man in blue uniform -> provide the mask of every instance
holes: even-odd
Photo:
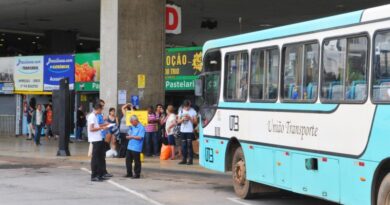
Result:
[[[132,125],[129,129],[127,139],[129,140],[127,153],[126,154],[126,161],[127,175],[124,177],[129,177],[135,179],[139,179],[140,177],[141,171],[141,167],[140,154],[142,151],[144,138],[145,134],[145,130],[144,126],[140,123],[137,117],[138,116],[133,115],[130,120],[130,121]],[[134,174],[133,176],[132,164],[134,160]]]

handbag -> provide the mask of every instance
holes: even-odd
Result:
[[[173,129],[173,134],[175,138],[180,138],[181,133],[180,130],[180,125],[176,125]]]

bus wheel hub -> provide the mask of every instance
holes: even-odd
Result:
[[[236,183],[243,185],[245,184],[246,178],[245,174],[246,172],[245,162],[242,160],[241,160],[237,162],[235,168],[235,175],[234,180],[235,178]]]

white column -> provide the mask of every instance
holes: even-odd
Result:
[[[101,0],[100,40],[100,56],[101,60],[100,77],[100,98],[106,102],[105,108],[104,112],[108,113],[108,108],[112,107],[117,108],[117,92],[118,80],[117,76],[118,70],[118,0]]]

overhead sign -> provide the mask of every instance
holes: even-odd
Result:
[[[74,62],[74,55],[48,55],[44,56],[44,90],[46,91],[57,90],[59,89],[59,81],[64,78],[69,78],[69,88],[72,89],[74,88]]]
[[[75,91],[81,92],[79,91],[94,92],[99,92],[100,88],[100,82],[76,82],[75,85]]]
[[[173,5],[166,5],[166,12],[165,16],[166,20],[166,33],[175,34],[180,34],[182,31],[182,26],[181,9],[179,6]]]
[[[43,91],[43,56],[23,56],[21,57],[15,57],[14,66],[15,68],[14,73],[15,87],[15,91]]]
[[[166,78],[165,81],[165,90],[171,91],[178,90],[195,90],[195,81],[197,78],[197,76],[180,76],[182,77]]]
[[[2,93],[9,94],[13,92],[14,88],[14,83],[13,85],[14,79],[14,63],[15,61],[13,57],[3,57],[5,58],[0,58],[0,94]]]
[[[187,48],[170,48],[166,50],[165,63],[164,69],[165,77],[165,90],[195,90],[195,81],[198,77],[202,70],[202,47],[189,47]]]

